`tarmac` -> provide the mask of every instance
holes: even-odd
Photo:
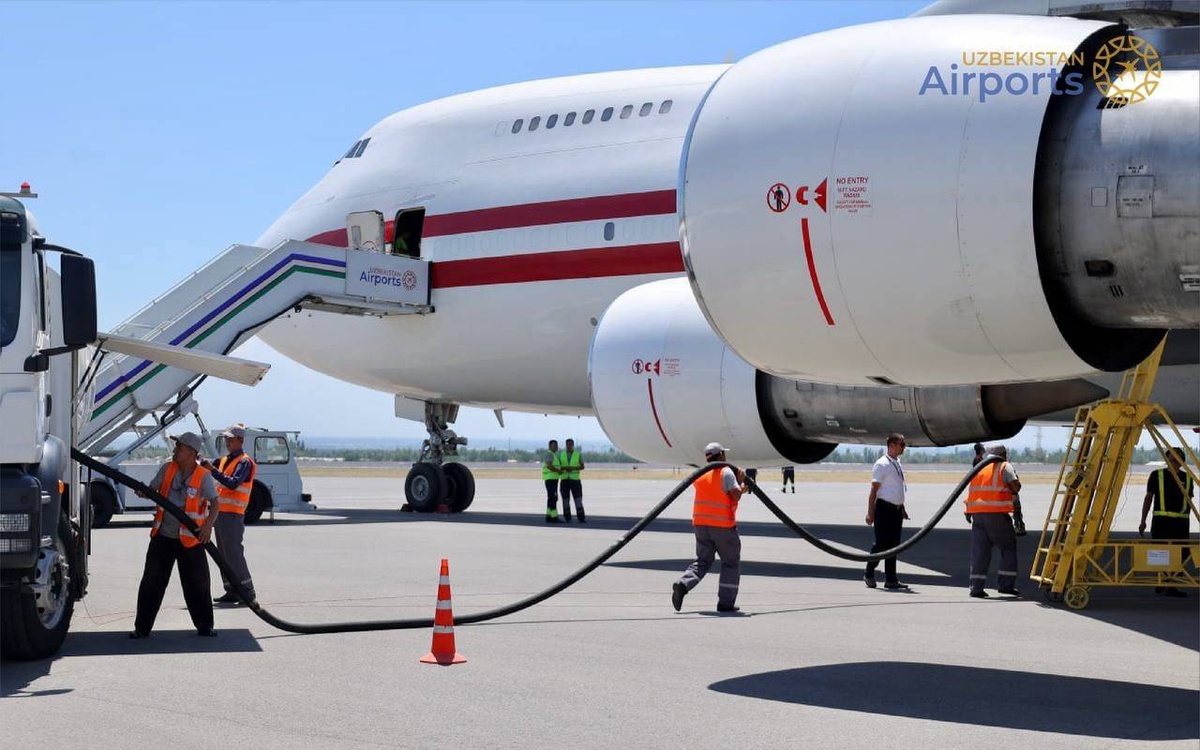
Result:
[[[859,564],[826,555],[793,535],[751,497],[742,502],[743,573],[738,615],[716,614],[716,570],[673,612],[670,586],[693,557],[689,491],[607,564],[556,597],[506,618],[455,628],[456,648],[468,662],[450,667],[420,664],[431,645],[431,629],[308,635],[281,633],[244,608],[217,610],[218,638],[195,637],[175,576],[150,639],[128,640],[149,527],[148,514],[120,517],[93,535],[92,579],[62,653],[50,661],[0,664],[0,727],[7,747],[516,748],[810,747],[827,748],[1197,748],[1200,744],[1200,595],[1173,600],[1136,588],[1093,588],[1089,608],[1077,612],[1046,602],[1027,577],[1052,486],[1028,484],[1022,494],[1030,534],[1020,541],[1022,599],[996,596],[978,601],[967,596],[968,526],[956,508],[921,545],[901,556],[899,571],[908,593],[865,588]],[[546,525],[541,476],[480,479],[474,505],[463,515],[400,514],[402,479],[312,476],[305,483],[319,509],[309,514],[282,514],[246,529],[247,554],[261,605],[286,620],[310,623],[433,617],[441,558],[449,559],[453,612],[459,617],[517,601],[559,582],[607,548],[675,486],[669,480],[584,479],[588,524]],[[868,482],[805,482],[801,466],[796,494],[779,495],[773,469],[759,473],[764,487],[795,519],[826,540],[865,551],[872,542],[864,517]],[[910,484],[908,533],[924,522],[952,490],[954,476],[947,481]],[[1113,526],[1117,532],[1135,532],[1142,494],[1134,482]]]

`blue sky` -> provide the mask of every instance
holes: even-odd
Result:
[[[9,86],[0,124],[0,182],[7,191],[27,179],[42,196],[31,204],[49,240],[80,250],[97,261],[101,327],[114,326],[232,243],[253,241],[282,211],[311,186],[365,129],[395,111],[444,96],[524,80],[609,70],[735,61],[767,46],[829,28],[909,15],[925,2],[525,2],[521,3],[258,2],[5,2],[4,67]],[[238,421],[325,436],[424,436],[421,426],[393,418],[391,396],[336,382],[293,364],[253,341],[236,354],[273,363],[274,368],[255,390],[209,381],[196,393],[209,426]],[[595,420],[508,414],[502,431],[490,412],[464,409],[456,428],[474,443],[573,435],[585,443],[606,440]]]

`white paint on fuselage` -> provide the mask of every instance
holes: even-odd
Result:
[[[303,239],[344,227],[349,212],[379,209],[389,221],[401,207],[424,206],[427,217],[495,207],[675,189],[684,135],[702,96],[728,65],[630,71],[535,81],[450,97],[393,114],[362,135],[372,141],[360,158],[343,159],[269,228],[256,244],[267,247],[287,239]],[[550,413],[591,413],[586,364],[594,324],[611,302],[628,288],[671,275],[644,274],[433,289],[431,315],[363,318],[306,311],[286,315],[259,334],[269,345],[304,365],[337,378],[380,391],[478,405]],[[613,219],[615,237],[604,239],[605,219],[464,233],[422,239],[422,257],[433,262],[679,241],[675,214]],[[544,129],[549,115],[559,115],[555,129]],[[539,130],[527,131],[532,117],[541,117]],[[592,123],[581,123],[586,110],[596,110]],[[643,103],[653,103],[652,114],[639,116]],[[577,114],[572,127],[562,124],[569,111]],[[613,106],[613,119],[602,123],[602,112]],[[668,114],[658,114],[662,101],[672,101]],[[629,119],[619,118],[625,105],[634,107]],[[524,120],[520,133],[511,133],[516,119]]]

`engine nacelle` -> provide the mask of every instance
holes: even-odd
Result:
[[[1100,22],[1025,16],[949,16],[906,19],[830,31],[778,45],[736,63],[713,85],[692,122],[680,172],[681,234],[690,281],[707,318],[724,341],[755,367],[782,377],[823,382],[940,385],[1051,380],[1074,377],[1096,369],[1125,369],[1144,358],[1169,327],[1192,328],[1200,321],[1195,293],[1197,256],[1196,93],[1187,74],[1164,81],[1162,92],[1118,115],[1095,114],[1102,95],[1091,75],[1097,48],[1123,31]],[[1127,254],[1096,263],[1075,239],[1120,230]],[[1137,302],[1122,301],[1116,314],[1103,309],[1096,283],[1121,285],[1121,273],[1131,274],[1125,294],[1149,290]],[[1072,232],[1053,224],[1059,215],[1077,224],[1102,220],[1119,229]],[[1107,146],[1089,161],[1085,142],[1102,136]],[[1078,139],[1076,144],[1044,148],[1043,138]],[[1083,127],[1048,122],[1055,117],[1088,120]],[[1070,98],[1078,106],[1053,108],[1052,101]],[[1053,306],[1046,297],[1053,289],[1062,293]],[[1119,277],[1096,280],[1093,272]]]
[[[641,285],[618,297],[599,321],[590,352],[589,373],[594,410],[609,439],[623,451],[643,461],[675,465],[701,463],[706,443],[717,440],[731,450],[731,459],[745,466],[816,462],[830,453],[839,442],[882,444],[890,432],[903,432],[912,446],[946,445],[1008,437],[1020,430],[1028,417],[1101,398],[1108,392],[1082,380],[1008,385],[920,387],[896,386],[844,386],[782,379],[756,370],[730,350],[708,326],[685,279],[677,278]]]

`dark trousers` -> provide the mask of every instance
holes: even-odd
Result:
[[[547,495],[547,515],[557,515],[558,489],[559,479],[544,479]]]
[[[903,519],[901,508],[881,498],[876,498],[874,521],[873,525],[875,541],[871,550],[872,554],[895,547],[900,543]],[[896,555],[884,559],[885,577],[886,582],[894,582],[898,581],[896,572],[897,560]],[[867,563],[865,572],[867,576],[873,577],[878,564],[877,560]]]
[[[1010,515],[1006,513],[972,513],[970,557],[969,590],[973,592],[983,591],[991,559],[993,546],[1000,551],[1000,561],[997,576],[998,590],[1007,591],[1014,588],[1017,574],[1017,541],[1013,524]]]
[[[721,560],[721,566],[718,593],[718,606],[735,606],[740,584],[740,561],[741,547],[740,536],[737,528],[722,528],[707,526],[694,526],[696,542],[696,558],[677,582],[683,584],[689,592],[702,580],[710,569],[718,555]]]
[[[573,496],[575,509],[578,515],[581,520],[586,517],[583,504],[582,487],[581,479],[560,479],[559,486],[562,502],[562,513],[563,517],[569,520],[571,516],[570,498]]]
[[[232,512],[222,512],[218,516],[215,526],[216,545],[236,577],[250,595],[251,599],[255,599],[254,587],[245,557],[244,544],[244,515]],[[222,571],[221,573],[222,582],[225,592],[232,593],[234,588]]]
[[[186,603],[193,623],[198,632],[213,628],[214,619],[210,588],[210,575],[205,551],[202,544],[186,549],[179,540],[168,538],[160,534],[152,537],[148,546],[142,580],[139,586],[135,630],[146,634],[152,630],[174,567],[178,563],[181,583]]]

